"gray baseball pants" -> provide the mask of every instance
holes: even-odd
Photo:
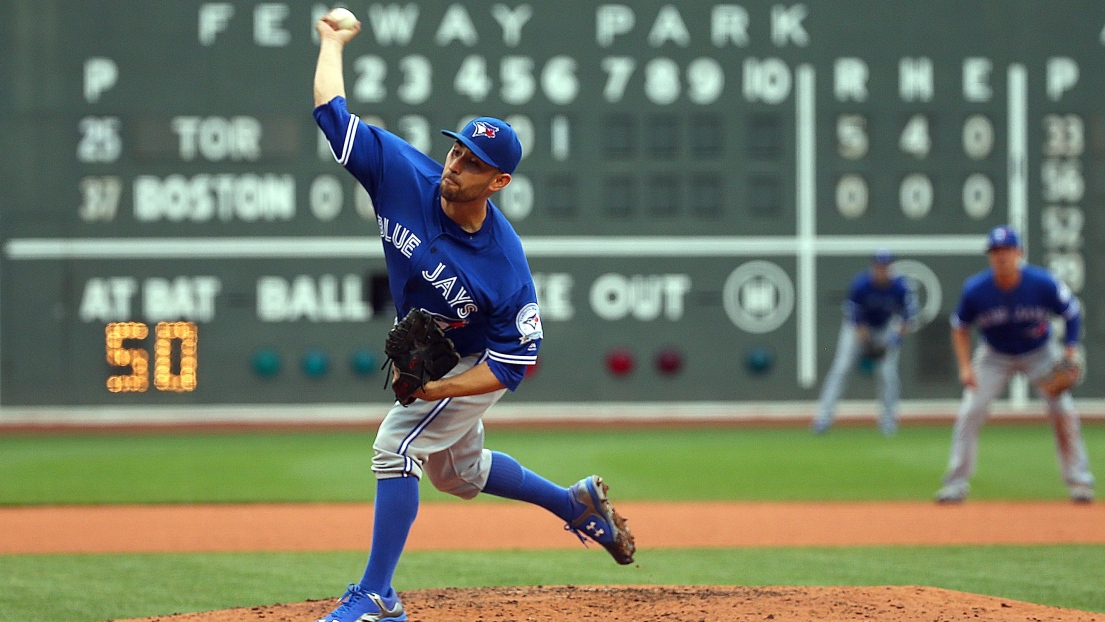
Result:
[[[396,403],[385,417],[379,428],[373,447],[372,469],[378,479],[412,476],[421,478],[424,472],[438,490],[466,499],[474,498],[486,484],[491,465],[491,452],[484,448],[483,414],[505,394],[506,388],[481,395],[450,398],[430,402],[418,400],[405,407]],[[445,377],[460,374],[484,360],[484,354],[465,356]]]
[[[966,490],[975,468],[980,430],[989,414],[989,405],[1004,389],[1015,372],[1024,373],[1035,386],[1051,368],[1065,354],[1057,343],[1050,343],[1025,354],[1011,355],[998,352],[984,342],[975,349],[973,360],[977,387],[965,389],[953,433],[949,463],[943,482],[946,487],[961,487]],[[1063,479],[1068,487],[1081,484],[1093,486],[1094,481],[1080,427],[1080,420],[1069,391],[1052,398],[1040,391],[1047,404],[1047,413],[1056,431],[1056,451]]]

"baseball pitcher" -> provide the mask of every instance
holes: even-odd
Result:
[[[329,14],[315,24],[321,42],[314,81],[314,116],[338,160],[367,190],[375,207],[398,322],[386,340],[385,351],[394,364],[392,386],[397,400],[381,424],[374,445],[373,470],[377,480],[371,550],[363,578],[349,586],[336,608],[319,622],[363,622],[408,620],[391,582],[419,506],[419,479],[425,474],[437,489],[467,499],[483,493],[539,504],[560,518],[581,540],[596,540],[621,564],[631,564],[636,546],[623,518],[610,506],[604,481],[592,474],[566,489],[521,466],[511,455],[485,450],[482,414],[523,380],[527,368],[535,364],[543,335],[533,280],[518,235],[489,197],[509,184],[523,152],[512,126],[491,116],[475,119],[458,132],[442,131],[455,140],[442,166],[392,133],[366,124],[347,110],[342,70],[343,47],[360,32],[360,22],[344,28]]]
[[[1082,321],[1079,302],[1065,285],[1044,269],[1023,262],[1023,252],[1016,232],[1008,226],[999,226],[988,232],[987,255],[990,268],[967,279],[957,309],[951,317],[953,346],[964,394],[953,432],[950,457],[942,488],[935,494],[936,502],[957,503],[966,499],[974,469],[980,430],[988,414],[990,404],[1004,389],[1014,373],[1023,373],[1040,390],[1055,430],[1058,461],[1072,501],[1092,502],[1094,481],[1070,391],[1071,382],[1063,383],[1060,378],[1077,379],[1069,370],[1079,368],[1078,346]],[[1062,347],[1051,339],[1051,318],[1055,314],[1065,319],[1065,333]],[[981,339],[971,358],[971,326],[979,328]]]
[[[916,314],[916,300],[908,280],[892,271],[893,256],[889,251],[881,250],[873,255],[870,268],[857,275],[852,281],[844,308],[844,316],[839,334],[836,352],[832,366],[824,381],[820,395],[818,412],[810,426],[814,434],[821,435],[828,431],[834,420],[837,402],[845,389],[851,373],[861,357],[870,359],[876,367],[881,405],[878,428],[885,435],[893,435],[898,426],[898,406],[900,391],[898,365],[901,342]]]

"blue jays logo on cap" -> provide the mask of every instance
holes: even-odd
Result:
[[[513,173],[522,157],[522,148],[516,133],[510,125],[504,121],[489,117],[480,117],[469,122],[459,133],[441,129],[442,134],[452,137],[463,144],[482,161],[507,173]]]
[[[1019,239],[1015,231],[1010,227],[1006,225],[1002,225],[994,228],[989,232],[987,242],[987,251],[997,248],[1019,248]]]
[[[472,136],[474,137],[479,136],[485,136],[489,138],[495,138],[498,131],[498,128],[486,122],[478,121],[474,122],[475,126]]]

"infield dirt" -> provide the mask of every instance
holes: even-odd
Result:
[[[1105,622],[1104,615],[920,586],[840,587],[632,586],[542,586],[528,587],[417,590],[401,593],[411,622],[610,620],[672,622],[748,620],[869,620],[884,621],[919,620],[1070,621]],[[629,503],[616,504],[635,534],[639,548],[777,546],[1056,544],[1105,544],[1105,505],[1076,505],[1065,502],[970,502],[952,507],[916,502],[882,503]],[[38,553],[368,550],[373,507],[367,504],[259,505],[0,507],[0,554]],[[424,503],[409,540],[409,550],[494,549],[557,549],[581,546],[544,510],[519,503]],[[264,622],[316,620],[334,607],[334,599],[144,618],[143,622]],[[696,524],[696,530],[672,530],[671,525]]]
[[[402,593],[410,622],[554,622],[579,620],[641,622],[716,622],[769,620],[773,622],[842,621],[866,620],[879,622],[977,620],[1004,622],[1105,622],[1105,615],[1076,611],[935,588],[910,586],[844,587],[631,586],[544,586],[538,587],[421,590]],[[146,618],[129,622],[302,622],[316,620],[334,608],[334,600],[310,602]]]

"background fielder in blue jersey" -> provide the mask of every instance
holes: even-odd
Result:
[[[870,268],[855,276],[850,286],[833,364],[824,381],[819,398],[818,412],[811,424],[814,434],[824,434],[833,423],[837,403],[862,353],[864,343],[869,340],[886,346],[885,354],[873,363],[877,374],[881,406],[879,428],[886,435],[894,434],[898,425],[898,405],[900,393],[898,366],[901,342],[916,314],[916,299],[906,278],[892,272],[891,265],[894,256],[888,251],[882,250],[873,255]]]
[[[942,488],[936,494],[937,502],[952,503],[964,501],[969,491],[969,481],[974,469],[980,429],[988,415],[990,402],[1004,390],[1013,373],[1022,372],[1035,384],[1063,357],[1077,359],[1081,325],[1080,304],[1067,287],[1044,269],[1023,263],[1023,254],[1016,231],[1006,226],[999,226],[990,231],[986,245],[990,268],[967,279],[957,308],[952,317],[952,343],[965,393],[954,428],[950,457]],[[1057,453],[1063,478],[1074,502],[1092,502],[1094,481],[1080,429],[1080,422],[1069,391],[1052,398],[1041,392],[1047,403],[1047,412],[1055,428]],[[1051,321],[1054,314],[1066,321],[1062,346],[1052,340]],[[971,326],[979,328],[981,339],[971,358]]]
[[[633,562],[634,544],[623,519],[610,506],[602,479],[591,475],[566,489],[521,466],[512,456],[484,449],[483,413],[523,380],[527,366],[535,364],[543,335],[533,282],[520,239],[489,197],[509,184],[523,150],[511,126],[487,116],[473,120],[458,133],[442,131],[456,140],[442,166],[393,134],[365,124],[347,110],[341,61],[344,48],[360,31],[360,22],[352,29],[339,29],[329,14],[315,24],[321,41],[314,83],[314,116],[338,160],[367,190],[374,204],[397,318],[418,307],[433,313],[463,358],[445,378],[427,383],[410,406],[395,404],[383,420],[374,443],[372,467],[377,479],[371,552],[362,580],[349,586],[336,609],[319,622],[407,621],[406,612],[391,583],[419,504],[419,479],[426,474],[437,489],[467,499],[483,493],[540,504],[558,517],[582,540],[589,538],[603,545],[619,564]],[[363,545],[359,537],[350,546]]]

